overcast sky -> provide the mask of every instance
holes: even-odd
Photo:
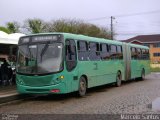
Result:
[[[38,18],[42,19],[46,21],[55,20],[61,18],[74,19],[74,18],[83,20],[87,22],[91,23],[105,27],[109,27],[107,28],[110,29],[110,16],[114,16],[113,24],[114,30],[117,34],[116,39],[122,40],[125,39],[138,35],[147,34],[160,34],[160,0],[0,0],[0,26],[5,25],[6,22],[13,21],[17,21],[21,23],[23,23],[24,20],[28,18]]]

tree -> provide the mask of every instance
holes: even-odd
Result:
[[[32,33],[38,33],[46,31],[44,30],[45,26],[45,24],[44,24],[43,20],[39,19],[29,19],[25,21],[25,25],[26,29],[27,29]]]
[[[53,21],[47,25],[48,30],[45,31],[52,32],[65,32],[77,34],[81,34],[90,36],[95,37],[106,38],[110,38],[110,32],[105,28],[101,27],[88,23],[86,23],[80,20],[69,20],[62,19],[54,21]]]
[[[63,32],[74,33],[78,33],[76,32],[77,28],[77,21],[71,21],[63,19],[58,20],[54,21],[53,21],[49,23],[48,22],[48,26],[51,26],[47,28],[49,28],[48,31],[51,32]]]
[[[34,33],[51,32],[63,32],[77,34],[81,34],[93,37],[106,38],[110,39],[110,33],[107,28],[102,27],[94,25],[94,24],[87,23],[81,20],[62,19],[57,20],[49,22],[44,22],[43,20],[39,19],[29,19],[25,21],[25,25],[24,26],[29,32]]]
[[[6,33],[10,34],[10,31],[5,27],[0,26],[0,31],[2,31]]]
[[[19,29],[20,25],[16,22],[9,22],[6,24],[6,28],[11,32],[9,33],[14,33],[19,32]]]

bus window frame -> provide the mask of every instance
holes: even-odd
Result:
[[[71,72],[72,71],[76,68],[77,64],[77,53],[76,40],[75,39],[71,39],[67,38],[65,41],[65,53],[64,51],[65,55],[65,58],[66,68],[68,72]],[[68,40],[70,44],[70,41],[73,41],[74,43],[74,50],[75,54],[74,55],[75,57],[75,61],[73,60],[69,60],[69,61],[66,59],[67,55],[67,47],[66,49],[67,44]],[[68,62],[72,62],[72,66],[74,61],[75,63],[74,66],[73,66],[70,68],[67,67],[68,65],[67,61]]]
[[[98,42],[92,42],[92,41],[88,43],[89,49],[89,60],[92,61],[101,61],[101,60],[100,51],[101,53],[100,48],[100,43]],[[96,50],[92,51],[94,50],[91,51],[90,43],[91,45],[91,43],[95,43],[96,45]],[[94,55],[96,55],[96,59],[90,59],[91,52],[92,54],[93,52],[97,53]],[[98,44],[98,48],[97,46]]]
[[[110,56],[109,45],[108,43],[100,43],[100,56],[102,61],[105,61],[110,60]],[[106,59],[102,58],[102,54],[104,53],[108,54],[107,58]],[[105,45],[106,51],[103,51],[102,49],[102,45]]]
[[[109,44],[110,59],[113,60],[118,60],[117,55],[118,51],[117,53],[117,45],[115,44]],[[116,47],[116,51],[115,52],[111,52],[111,46],[115,46]],[[112,54],[115,54],[114,58],[113,56],[112,58]]]
[[[85,40],[77,40],[77,56],[79,61],[86,61],[90,61],[89,56],[89,43]],[[86,50],[82,50],[78,48],[80,48],[79,43],[81,42],[85,42],[86,46],[85,44],[86,48]],[[85,59],[83,60],[84,56],[80,56],[79,52],[80,54],[81,52],[85,52],[85,54],[88,54],[87,59]],[[81,59],[80,60],[80,58],[81,58]]]

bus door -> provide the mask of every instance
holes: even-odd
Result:
[[[77,90],[78,86],[78,68],[76,67],[77,65],[77,58],[76,45],[74,40],[72,39],[67,39],[66,42],[65,50],[66,52],[66,56],[65,54],[66,58],[66,68],[68,73],[67,74],[67,81],[68,79],[67,84],[68,91],[73,91]]]

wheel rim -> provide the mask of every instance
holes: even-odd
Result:
[[[121,75],[122,74],[118,73],[117,78],[117,86],[120,86],[121,84]]]
[[[83,77],[80,82],[80,85],[79,92],[81,96],[85,95],[86,91],[86,83]]]
[[[145,79],[145,74],[143,69],[142,74],[142,79]]]
[[[86,87],[84,80],[80,82],[80,91],[83,92],[85,91]]]

